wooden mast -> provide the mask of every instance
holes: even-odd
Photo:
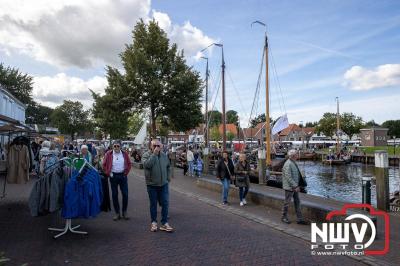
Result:
[[[224,54],[223,47],[221,43],[220,46],[222,49],[222,114],[223,132],[223,145],[222,150],[225,151],[226,149],[226,122],[225,103],[225,69]]]
[[[270,123],[269,102],[269,86],[268,65],[268,38],[266,34],[265,37],[265,48],[264,46],[265,51],[265,55],[266,73],[266,120],[265,124],[266,142],[266,163],[267,167],[271,167],[271,134]]]

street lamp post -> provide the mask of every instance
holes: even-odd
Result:
[[[394,148],[394,155],[396,155],[396,136],[393,136],[393,140],[394,144],[393,142]]]

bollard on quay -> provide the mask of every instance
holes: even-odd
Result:
[[[388,211],[389,209],[389,182],[388,159],[388,155],[387,151],[375,151],[375,165],[376,187],[377,207],[379,210]]]
[[[209,172],[209,148],[207,147],[206,146],[203,150],[203,172],[204,174],[208,174]]]
[[[363,176],[362,179],[362,202],[363,204],[367,204],[371,205],[371,177],[369,176]]]

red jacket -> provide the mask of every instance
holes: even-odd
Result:
[[[111,150],[106,153],[103,162],[103,166],[102,164],[106,176],[110,176],[112,168],[113,154],[113,150]],[[129,173],[131,169],[131,162],[128,153],[121,151],[123,153],[124,161],[124,174],[126,177]]]

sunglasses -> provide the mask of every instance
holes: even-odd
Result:
[[[154,148],[159,147],[161,146],[159,145],[154,145],[153,144]]]
[[[119,148],[121,146],[119,145],[114,145],[114,148]]]

